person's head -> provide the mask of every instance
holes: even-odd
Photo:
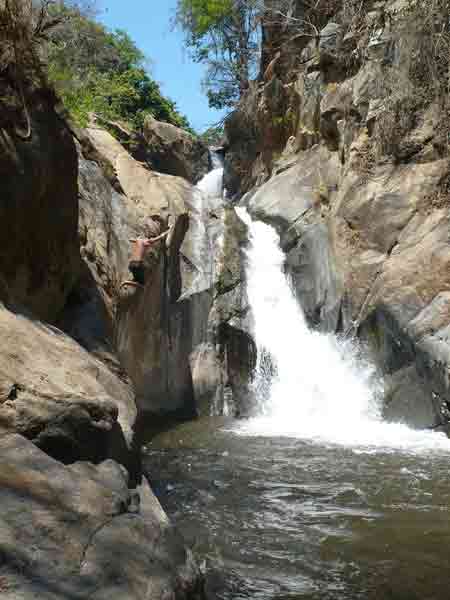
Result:
[[[162,223],[159,215],[153,215],[146,220],[144,227],[146,237],[150,237],[149,238],[158,236],[162,231]]]

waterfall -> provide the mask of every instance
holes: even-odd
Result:
[[[221,204],[223,192],[223,162],[221,157],[218,153],[211,151],[211,158],[212,170],[203,177],[201,181],[197,185],[197,187],[201,192],[206,200],[209,209],[212,210],[217,209]]]
[[[181,250],[183,255],[188,262],[187,270],[191,272],[189,287],[185,293],[192,295],[211,288],[214,280],[215,268],[214,258],[216,253],[217,237],[214,214],[221,209],[222,201],[223,166],[218,166],[204,176],[195,187],[191,196],[186,202],[189,208],[190,217],[189,222],[189,233],[186,237]]]
[[[250,435],[288,436],[326,443],[335,443],[354,446],[368,446],[417,450],[439,448],[450,449],[450,442],[444,434],[412,430],[405,425],[383,422],[381,414],[382,383],[376,376],[374,368],[363,359],[356,345],[349,340],[340,340],[335,336],[310,330],[283,270],[285,257],[280,247],[277,233],[273,228],[261,222],[252,221],[245,209],[237,208],[238,215],[250,228],[250,246],[247,252],[247,274],[248,296],[255,323],[254,333],[259,355],[257,371],[254,383],[254,392],[257,397],[257,416],[238,426],[238,433]]]

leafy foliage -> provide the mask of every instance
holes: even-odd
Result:
[[[111,32],[76,7],[61,4],[52,8],[53,15],[58,18],[59,25],[52,30],[45,52],[49,78],[55,86],[63,101],[77,123],[83,126],[87,124],[89,113],[93,112],[107,119],[115,119],[124,121],[134,128],[141,128],[146,115],[150,114],[156,118],[191,131],[187,118],[179,113],[175,103],[163,95],[158,84],[149,75],[146,69],[146,60],[144,55],[125,31],[119,30]]]
[[[218,125],[210,127],[201,134],[201,139],[206,145],[211,146],[219,146],[223,144],[225,134],[223,125]]]

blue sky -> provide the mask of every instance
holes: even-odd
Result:
[[[99,19],[108,27],[112,29],[120,28],[126,30],[139,47],[152,61],[151,74],[161,85],[162,92],[176,102],[180,112],[186,114],[193,128],[200,132],[221,118],[222,114],[209,108],[206,97],[201,90],[201,81],[205,67],[192,62],[183,46],[183,38],[181,32],[171,30],[171,20],[175,14],[176,0],[100,0],[100,11]]]

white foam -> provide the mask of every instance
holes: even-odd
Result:
[[[201,191],[206,198],[211,199],[222,198],[223,169],[224,168],[220,167],[214,169],[205,175],[201,181],[197,184],[197,188]]]
[[[415,451],[440,450],[450,451],[450,441],[444,434],[413,430],[404,425],[383,422],[381,415],[382,382],[377,377],[373,367],[363,360],[358,349],[352,342],[340,340],[335,336],[318,333],[309,329],[283,270],[284,258],[276,231],[265,223],[252,221],[245,209],[238,207],[237,212],[250,228],[251,244],[247,254],[248,261],[247,272],[248,295],[255,321],[255,336],[260,358],[254,390],[259,400],[257,416],[241,423],[235,431],[247,435],[284,436],[300,438],[319,442],[358,446],[359,451],[369,451],[373,448],[393,448]],[[271,361],[274,368],[267,368]]]

